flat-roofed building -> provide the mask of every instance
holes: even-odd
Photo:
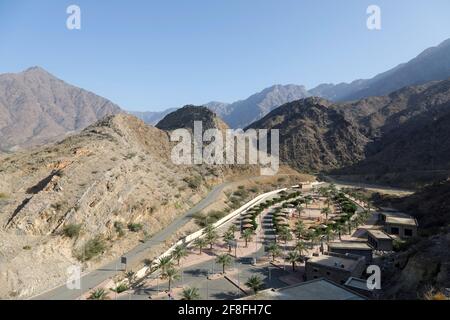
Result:
[[[366,300],[366,297],[341,285],[335,283],[326,279],[321,278],[289,286],[284,288],[263,290],[254,295],[244,297],[239,300]]]
[[[343,254],[328,252],[326,252],[322,255],[314,256],[306,261],[305,270],[306,280],[312,280],[322,278],[330,280],[339,284],[345,284],[348,278],[352,277],[360,277],[366,268],[365,258],[361,256],[348,254]]]
[[[366,259],[365,260],[366,264],[372,264],[373,250],[366,242],[356,241],[343,241],[341,242],[328,242],[328,251],[333,253],[350,254],[362,256]]]
[[[373,298],[374,294],[374,290],[373,289],[369,289],[369,287],[367,284],[367,280],[365,279],[350,277],[345,284],[345,287],[349,288],[349,289],[365,296],[369,298]]]
[[[389,234],[397,236],[403,239],[414,237],[417,235],[418,224],[416,219],[406,214],[399,212],[392,212],[381,212],[379,215],[379,220],[384,226],[384,230]]]
[[[368,229],[367,231],[368,239],[368,243],[374,250],[379,251],[392,251],[393,249],[393,238],[387,234],[382,230],[374,229]]]

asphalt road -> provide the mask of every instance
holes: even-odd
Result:
[[[206,197],[189,210],[180,216],[164,229],[157,233],[150,239],[144,243],[141,243],[125,255],[129,265],[140,262],[147,258],[146,254],[154,247],[164,242],[191,219],[193,214],[200,211],[214,202],[218,197],[223,189],[228,186],[232,182],[227,182],[216,186],[208,193]],[[79,297],[84,293],[95,287],[104,281],[115,276],[117,274],[123,272],[123,266],[120,262],[120,257],[99,268],[82,276],[81,281],[81,289],[68,289],[65,284],[32,298],[34,300],[73,300]]]

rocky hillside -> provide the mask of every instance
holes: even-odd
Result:
[[[364,157],[364,147],[369,140],[359,131],[358,124],[350,117],[346,117],[344,113],[337,111],[329,101],[318,98],[309,98],[286,104],[276,109],[262,119],[248,126],[254,128],[280,129],[280,154],[281,160],[303,171],[319,171],[337,167],[347,164],[356,162]]]
[[[175,130],[180,128],[193,129],[194,127],[194,121],[201,121],[202,123],[203,130],[212,129],[216,128],[219,129],[227,129],[228,127],[216,114],[207,108],[202,106],[198,106],[188,105],[169,114],[162,119],[156,126],[158,128],[162,130],[170,131]]]
[[[435,180],[448,177],[450,172],[450,146],[442,142],[450,138],[450,79],[417,86],[403,88],[386,96],[372,97],[353,102],[335,103],[319,98],[309,98],[286,104],[274,110],[262,119],[250,125],[250,128],[280,129],[280,153],[283,161],[303,171],[326,172],[344,180],[357,180],[372,183],[381,183],[401,186],[416,187]]]
[[[450,145],[442,142],[450,140],[450,79],[439,82],[433,82],[421,86],[405,88],[383,98],[370,98],[351,105],[339,106],[348,114],[350,109],[360,126],[360,131],[371,141],[365,148],[365,159],[359,163],[339,170],[335,173],[347,176],[347,180],[355,176],[363,177],[367,181],[373,181],[413,187],[448,177],[450,172]],[[355,115],[360,106],[371,102],[372,109],[368,115],[362,114]]]
[[[310,90],[311,94],[320,96],[335,101],[348,101],[361,99],[366,97],[386,95],[403,87],[424,84],[431,81],[442,80],[450,78],[450,38],[437,46],[429,48],[413,59],[406,63],[401,64],[394,68],[378,75],[371,79],[357,80],[350,83],[343,83],[335,85],[331,84],[322,84],[315,88]]]
[[[171,145],[166,132],[146,125],[135,117],[124,115],[111,116],[56,144],[21,153],[0,156],[0,263],[0,298],[26,297],[65,281],[67,267],[81,262],[84,270],[96,267],[132,248],[147,235],[155,233],[173,220],[175,216],[188,209],[206,193],[209,187],[235,174],[239,175],[252,174],[251,170],[245,173],[245,168],[185,166],[174,165],[170,160]]]
[[[55,77],[39,67],[35,67],[17,74],[0,74],[0,152],[5,152],[55,141],[62,138],[68,133],[81,130],[108,115],[120,113],[121,109],[110,101],[85,90],[70,85]]]
[[[423,298],[424,294],[432,288],[442,292],[446,288],[450,287],[450,244],[450,179],[429,186],[410,196],[401,198],[391,196],[376,200],[384,206],[391,206],[401,211],[413,214],[418,220],[420,228],[419,237],[407,245],[395,255],[393,263],[386,266],[385,293],[387,298],[412,299]]]

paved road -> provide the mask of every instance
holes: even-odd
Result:
[[[222,190],[233,182],[226,182],[214,187],[207,195],[207,196],[192,208],[175,220],[164,229],[157,233],[149,240],[137,246],[125,255],[130,265],[140,262],[147,258],[146,254],[151,249],[159,244],[164,242],[191,219],[193,214],[203,209],[216,201]],[[81,289],[77,289],[71,290],[67,288],[65,284],[61,286],[46,292],[33,298],[39,300],[72,300],[77,298],[85,292],[90,290],[109,278],[113,277],[118,273],[124,272],[119,258],[110,262],[101,268],[90,272],[84,275],[81,279]]]
[[[392,187],[380,185],[366,184],[365,183],[351,182],[339,180],[329,176],[326,176],[326,178],[337,186],[344,188],[346,187],[357,188],[364,188],[372,191],[389,194],[408,195],[414,193],[414,190],[410,190]]]

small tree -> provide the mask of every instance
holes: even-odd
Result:
[[[263,283],[262,279],[258,276],[254,275],[249,278],[245,284],[247,287],[251,288],[254,292],[254,294],[258,294],[256,293],[263,288]]]
[[[172,257],[168,256],[163,256],[165,257],[161,257],[158,262],[158,269],[160,269],[162,273],[166,272],[167,270],[168,269],[172,267],[173,265]]]
[[[226,244],[227,242],[229,252],[231,252],[231,250],[232,248],[230,243],[235,240],[234,233],[229,230],[230,231],[225,232],[224,236],[223,234],[223,239]]]
[[[294,249],[301,255],[303,255],[303,253],[306,249],[306,246],[304,242],[302,241],[297,241],[295,246]]]
[[[106,289],[100,288],[102,289],[97,289],[92,292],[88,298],[88,300],[106,300],[108,297],[107,292],[104,290]]]
[[[206,240],[203,238],[198,238],[194,241],[193,245],[197,248],[199,249],[199,254],[202,254],[202,251],[204,247],[208,244]]]
[[[251,241],[252,241],[253,235],[253,230],[251,229],[247,229],[243,231],[241,238],[244,239],[245,243],[245,247],[248,247],[248,242]]]
[[[300,256],[298,252],[299,251],[292,251],[290,252],[289,252],[285,259],[288,262],[292,264],[292,270],[295,271],[295,267],[296,263],[300,260]]]
[[[223,269],[223,274],[225,274],[225,268],[231,264],[232,260],[231,256],[230,256],[227,254],[222,254],[218,256],[216,260],[216,263],[221,264]]]
[[[288,240],[289,241],[292,240],[292,235],[290,231],[287,227],[283,227],[280,231],[279,236],[282,241],[286,244]]]
[[[297,239],[301,239],[304,235],[305,231],[305,227],[302,221],[300,220],[295,224],[295,228],[294,233],[297,238]]]
[[[182,300],[196,300],[200,299],[199,288],[189,287],[188,288],[184,288],[182,292]]]
[[[217,232],[213,226],[211,225],[209,225],[205,228],[204,233],[206,242],[210,245],[210,249],[214,248],[213,247],[213,246],[218,239],[219,237]]]
[[[175,268],[171,267],[170,267],[162,274],[163,278],[168,280],[168,289],[170,292],[172,282],[179,279],[180,277],[179,273],[178,272]]]
[[[321,210],[321,213],[325,215],[326,216],[326,220],[328,221],[328,217],[331,212],[331,209],[328,207],[324,208]]]
[[[270,254],[272,257],[272,261],[275,261],[276,257],[277,257],[281,254],[281,250],[277,243],[271,243],[268,248],[267,250]]]
[[[177,264],[179,267],[180,263],[180,260],[188,255],[187,249],[185,245],[177,245],[173,250],[171,255],[173,259],[177,260]]]

